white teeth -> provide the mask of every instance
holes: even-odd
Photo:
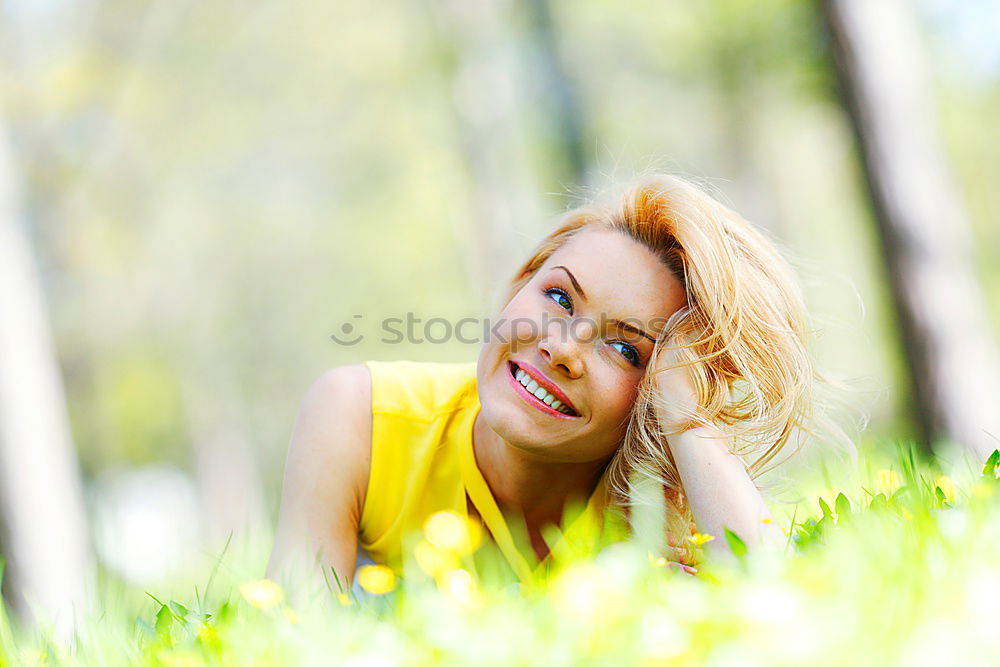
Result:
[[[552,408],[564,414],[571,414],[569,409],[542,387],[523,370],[519,368],[514,374],[515,379],[525,387],[527,391]]]

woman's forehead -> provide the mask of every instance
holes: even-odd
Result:
[[[583,291],[587,302],[606,310],[609,316],[651,318],[667,317],[686,303],[686,294],[683,286],[654,252],[637,241],[616,230],[582,230],[556,250],[543,265],[542,272],[556,271],[573,276]]]

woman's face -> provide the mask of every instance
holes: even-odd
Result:
[[[583,229],[558,249],[507,305],[479,355],[477,377],[483,419],[509,445],[549,461],[584,462],[610,457],[622,441],[629,415],[656,340],[668,317],[686,304],[684,287],[652,251],[623,234],[608,230]]]

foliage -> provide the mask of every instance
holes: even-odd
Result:
[[[896,464],[873,475],[864,498],[838,493],[832,503],[820,497],[814,514],[791,522],[785,554],[750,548],[728,530],[724,540],[739,558],[708,558],[694,577],[630,543],[609,546],[594,559],[581,559],[556,572],[538,586],[500,585],[462,559],[480,543],[449,515],[429,520],[425,543],[454,557],[421,562],[427,576],[396,580],[386,567],[364,567],[353,593],[339,590],[340,582],[317,599],[287,594],[271,580],[230,581],[228,592],[183,602],[153,596],[136,619],[108,598],[102,615],[84,624],[75,642],[61,644],[52,637],[13,633],[7,620],[0,615],[0,664],[136,664],[153,665],[349,663],[358,664],[807,664],[969,663],[986,660],[992,653],[993,620],[1000,611],[1000,577],[994,567],[1000,556],[1000,524],[994,519],[1000,507],[1000,451],[989,458],[980,475],[956,482],[905,451]]]

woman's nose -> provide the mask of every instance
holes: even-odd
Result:
[[[570,378],[579,378],[585,371],[584,353],[590,333],[575,331],[571,328],[553,323],[543,335],[539,343],[539,350],[550,366],[557,368]]]

